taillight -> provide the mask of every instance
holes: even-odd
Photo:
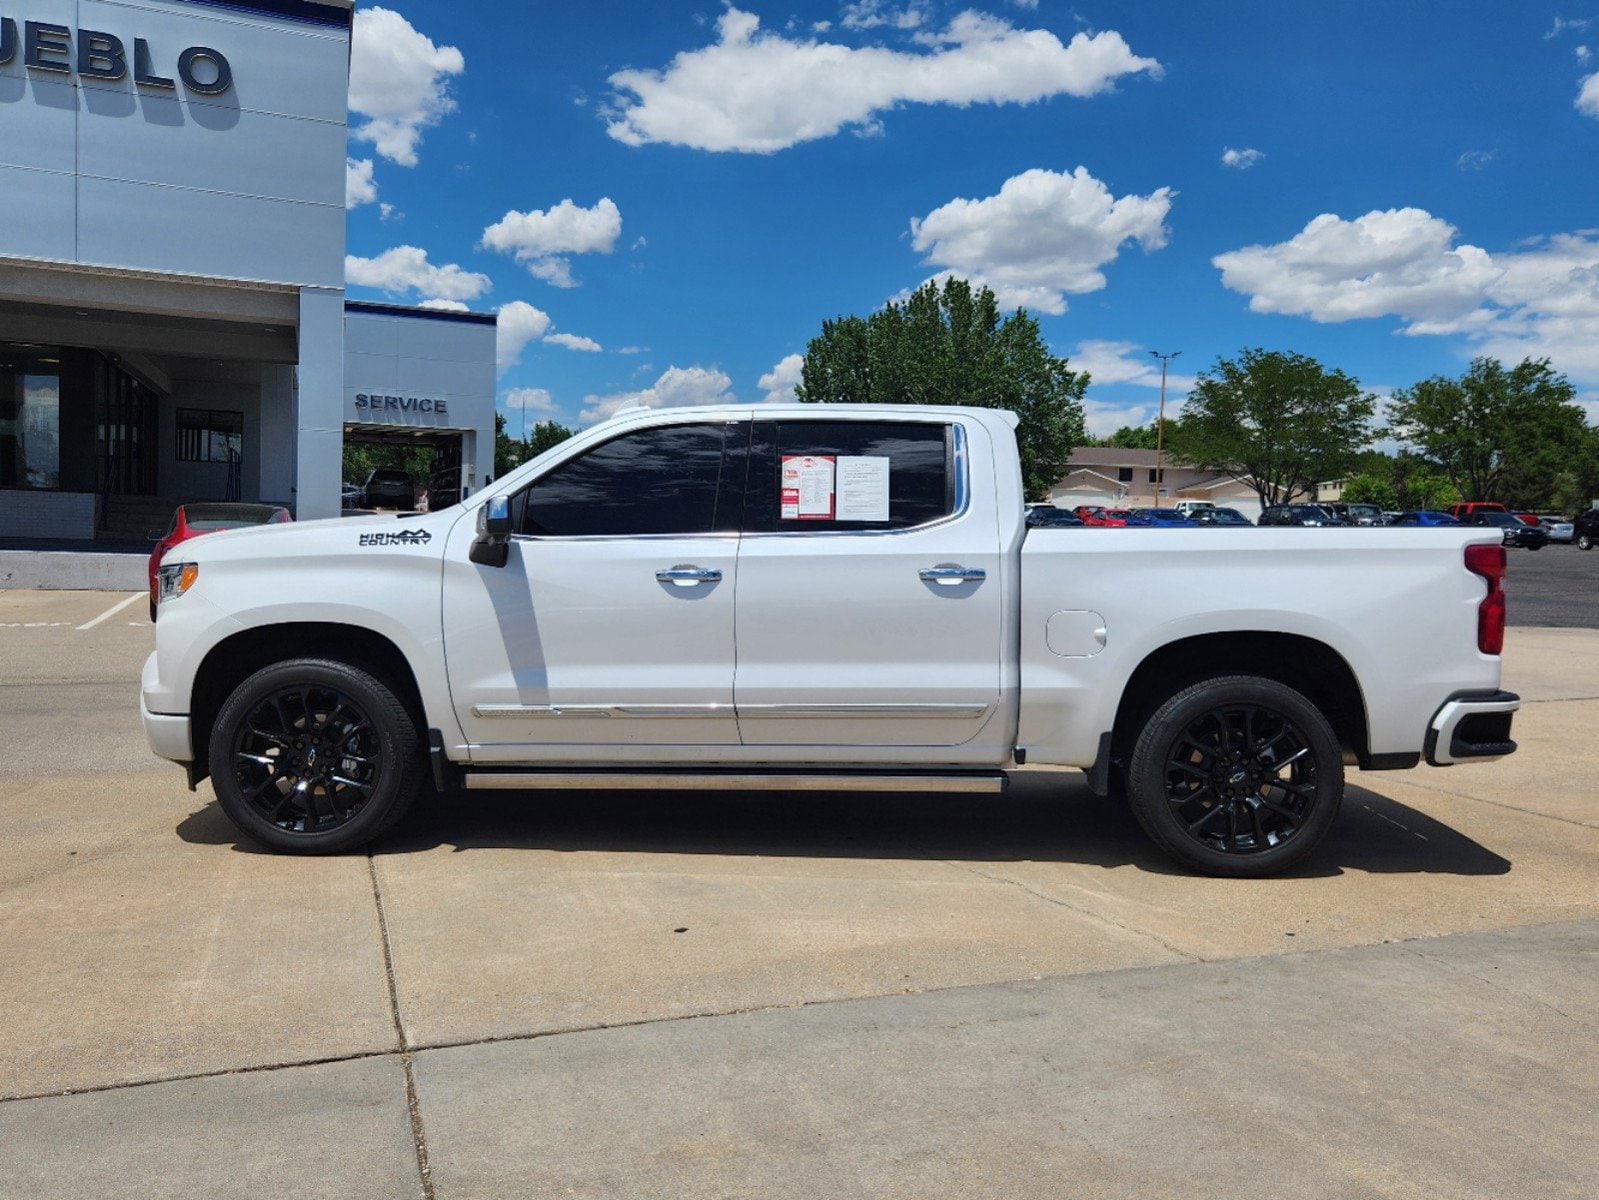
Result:
[[[1486,579],[1488,594],[1479,605],[1478,618],[1478,648],[1482,654],[1497,655],[1502,653],[1506,620],[1506,598],[1502,583],[1508,566],[1504,545],[1471,545],[1464,548],[1465,569]]]

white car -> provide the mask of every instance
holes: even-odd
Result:
[[[191,785],[210,775],[223,809],[248,838],[282,852],[337,853],[371,841],[397,820],[419,789],[869,790],[995,794],[1013,772],[1041,765],[1081,767],[1096,792],[1122,791],[1155,843],[1192,869],[1222,875],[1267,875],[1303,859],[1330,828],[1343,796],[1345,763],[1384,770],[1508,755],[1516,697],[1500,690],[1504,555],[1497,529],[1206,529],[1026,528],[1014,419],[1006,412],[961,408],[784,405],[633,412],[587,430],[443,512],[288,524],[197,539],[161,566],[157,647],[142,675],[142,716],[154,752],[186,765]]]

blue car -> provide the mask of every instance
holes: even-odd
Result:
[[[1459,526],[1461,522],[1446,512],[1431,510],[1404,511],[1392,520],[1391,525],[1396,526]]]
[[[1140,526],[1147,527],[1186,527],[1193,524],[1184,514],[1170,509],[1138,508],[1130,511],[1125,522],[1128,527]]]

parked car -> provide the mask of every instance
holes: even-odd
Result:
[[[360,485],[344,481],[341,485],[341,508],[346,509],[364,507],[364,491]]]
[[[1026,525],[1031,528],[1084,527],[1084,521],[1071,511],[1049,505],[1032,505],[1027,510]]]
[[[1572,521],[1556,514],[1538,515],[1538,525],[1548,533],[1550,542],[1554,543],[1571,544],[1574,539],[1574,525]]]
[[[1086,525],[1097,527],[1122,527],[1126,525],[1126,520],[1129,510],[1087,506],[1076,511]]]
[[[1327,508],[1345,524],[1359,526],[1378,526],[1384,524],[1383,513],[1379,506],[1374,504],[1335,502],[1320,506]]]
[[[1308,527],[1341,526],[1346,523],[1326,507],[1318,504],[1301,503],[1295,504],[1270,506],[1263,511],[1257,523],[1261,526],[1301,526]]]
[[[1497,502],[1473,501],[1456,503],[1447,510],[1449,514],[1463,521],[1469,515],[1477,511],[1508,512],[1504,504]]]
[[[293,518],[286,507],[265,504],[243,503],[192,503],[178,506],[166,531],[152,531],[150,536],[156,540],[148,561],[148,580],[150,595],[150,620],[157,620],[161,562],[164,554],[174,546],[204,534],[259,525],[290,522]]]
[[[362,488],[364,506],[371,508],[393,508],[409,510],[415,507],[416,488],[408,474],[404,470],[379,468],[371,471]]]
[[[1436,510],[1412,510],[1396,514],[1390,524],[1396,526],[1459,526],[1461,521],[1448,513]]]
[[[1599,541],[1599,508],[1594,508],[1580,514],[1573,520],[1573,541],[1578,548],[1584,551],[1592,550]]]
[[[1180,500],[1172,506],[1173,510],[1192,518],[1200,511],[1216,509],[1216,505],[1210,501]]]
[[[1537,526],[1541,523],[1538,515],[1528,511],[1519,511],[1513,513],[1514,516],[1525,524]]]
[[[1187,516],[1172,509],[1158,508],[1137,508],[1130,511],[1125,520],[1125,525],[1129,527],[1186,527],[1192,524]]]
[[[1514,546],[1535,550],[1541,549],[1548,543],[1549,537],[1546,531],[1539,527],[1525,524],[1514,515],[1504,510],[1479,509],[1466,515],[1462,520],[1463,525],[1500,529],[1505,545]]]
[[[1190,520],[1195,525],[1216,527],[1223,526],[1251,526],[1251,522],[1241,513],[1232,508],[1212,506],[1196,510],[1190,514]]]
[[[593,426],[454,507],[427,514],[369,516],[199,539],[167,559],[182,573],[162,595],[155,650],[141,677],[141,716],[153,751],[184,764],[191,784],[212,776],[222,810],[246,839],[285,853],[351,852],[392,827],[425,784],[451,789],[849,790],[996,794],[1021,767],[1077,766],[1100,796],[1121,789],[1155,844],[1192,870],[1227,876],[1264,876],[1305,860],[1336,822],[1347,760],[1373,771],[1504,757],[1519,699],[1501,690],[1505,551],[1492,531],[1426,539],[1395,557],[1375,530],[1335,539],[1280,529],[1271,555],[1247,554],[1259,531],[1173,529],[1159,539],[1175,566],[1154,564],[1147,532],[1024,538],[1022,472],[1008,413],[980,408],[726,405],[632,411]]]

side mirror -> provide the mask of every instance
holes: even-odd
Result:
[[[508,498],[503,495],[492,497],[477,510],[477,534],[469,553],[470,560],[476,564],[502,568],[507,564],[509,549],[508,542],[512,527]]]

